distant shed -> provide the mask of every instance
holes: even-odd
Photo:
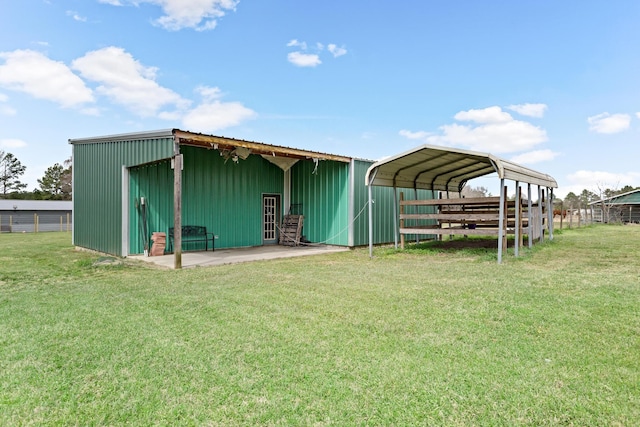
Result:
[[[598,221],[605,222],[640,223],[640,188],[632,191],[621,194],[597,201],[592,202],[589,204],[593,210],[594,219]]]
[[[70,231],[73,219],[73,201],[31,200],[5,199],[0,201],[0,232],[7,232],[60,231]]]

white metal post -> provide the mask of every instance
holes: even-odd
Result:
[[[549,197],[548,198],[547,207],[548,205],[547,213],[548,223],[549,235],[549,239],[553,241],[553,233],[554,229],[553,222],[553,188],[547,188],[547,189]],[[561,212],[561,216],[562,218],[562,214]]]
[[[396,187],[394,185],[393,189],[394,213],[393,219],[394,218],[394,246],[397,251],[398,248],[398,223],[399,219],[398,208],[398,199],[397,201],[398,196]]]
[[[529,182],[527,186],[528,190],[528,207],[527,211],[528,217],[528,248],[532,248],[533,244],[533,240],[532,236],[533,232],[533,226],[532,203],[532,196],[531,185]]]
[[[499,223],[498,246],[498,263],[500,264],[502,261],[502,254],[503,250],[502,248],[503,244],[504,232],[503,228],[504,226],[504,220],[505,208],[504,210],[505,197],[504,178],[501,178],[500,183],[500,195],[499,218]]]
[[[521,231],[520,223],[521,219],[521,194],[520,185],[519,181],[515,181],[516,188],[515,207],[515,241],[514,252],[515,258],[519,256],[520,237]]]

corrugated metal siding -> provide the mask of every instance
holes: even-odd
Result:
[[[262,194],[277,194],[283,196],[284,171],[257,155],[251,155],[245,160],[239,160],[237,164],[230,160],[226,162],[217,150],[206,150],[183,146],[184,160],[183,191],[183,224],[204,225],[220,238],[216,241],[216,247],[225,248],[262,245]]]
[[[394,242],[394,190],[392,187],[372,186],[373,207],[373,236],[374,244],[381,244]],[[354,193],[353,197],[354,203],[354,246],[361,246],[369,243],[369,216],[368,209],[364,208],[368,201],[368,188],[365,184],[366,171],[374,163],[360,160],[354,160]],[[405,200],[412,200],[416,199],[414,189],[396,189],[395,196],[399,198],[399,193],[403,191]],[[419,199],[432,199],[431,191],[425,190],[418,190],[417,194]],[[406,212],[409,213],[434,213],[433,207],[421,207],[421,212]],[[432,224],[436,221],[421,220],[420,225]],[[427,236],[420,236],[423,240]],[[407,236],[412,239],[416,236]]]
[[[252,155],[236,164],[231,160],[225,162],[218,151],[184,146],[180,149],[184,157],[184,162],[182,182],[182,225],[202,225],[220,238],[215,241],[216,248],[255,246],[262,244],[262,194],[275,194],[282,195],[284,178],[282,170],[258,156]],[[130,175],[130,253],[143,253],[143,241],[139,226],[139,198],[145,196],[148,214],[148,236],[157,231],[168,233],[168,228],[173,226],[173,172],[169,161],[132,168]],[[183,243],[183,250],[202,248],[202,244],[191,244]]]
[[[319,161],[317,167],[313,161],[300,161],[292,167],[292,177],[291,205],[301,204],[304,217],[303,234],[310,242],[348,246],[349,216],[349,191],[348,187],[349,179],[349,163],[326,161]]]
[[[606,201],[606,203],[611,204],[640,204],[640,191],[634,191],[636,192],[631,192],[627,194],[612,197],[611,199]]]
[[[157,139],[85,144],[73,144],[74,174],[74,244],[107,253],[120,255],[122,248],[122,167],[151,162],[171,157],[173,153],[173,138],[161,138]]]
[[[153,232],[158,231],[167,233],[169,227],[173,227],[173,172],[170,159],[157,163],[131,168],[129,182],[129,253],[134,254],[144,253],[143,235],[145,234],[149,240],[149,250],[151,246],[150,238]],[[147,230],[143,229],[141,197],[145,197],[145,209],[147,216]]]

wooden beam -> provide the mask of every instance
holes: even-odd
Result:
[[[215,145],[222,147],[240,147],[248,149],[257,154],[262,154],[296,158],[303,159],[317,158],[323,160],[329,160],[347,163],[351,161],[351,157],[323,153],[273,145],[230,138],[207,135],[175,130],[174,135],[178,138],[181,145],[192,145],[207,148],[211,148]]]
[[[173,159],[174,171],[174,249],[174,269],[182,269],[182,251],[181,247],[182,241],[182,223],[181,219],[182,201],[181,185],[182,169],[182,154],[176,154]]]

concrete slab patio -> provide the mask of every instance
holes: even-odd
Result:
[[[320,246],[302,246],[294,247],[276,245],[262,246],[242,248],[224,249],[218,249],[214,251],[200,252],[182,252],[182,268],[190,268],[198,266],[212,266],[273,259],[315,255],[349,251],[349,248],[343,247],[319,245]],[[174,265],[174,253],[160,256],[153,256],[135,255],[129,256],[130,259],[139,260],[152,263],[160,266],[173,269]]]

